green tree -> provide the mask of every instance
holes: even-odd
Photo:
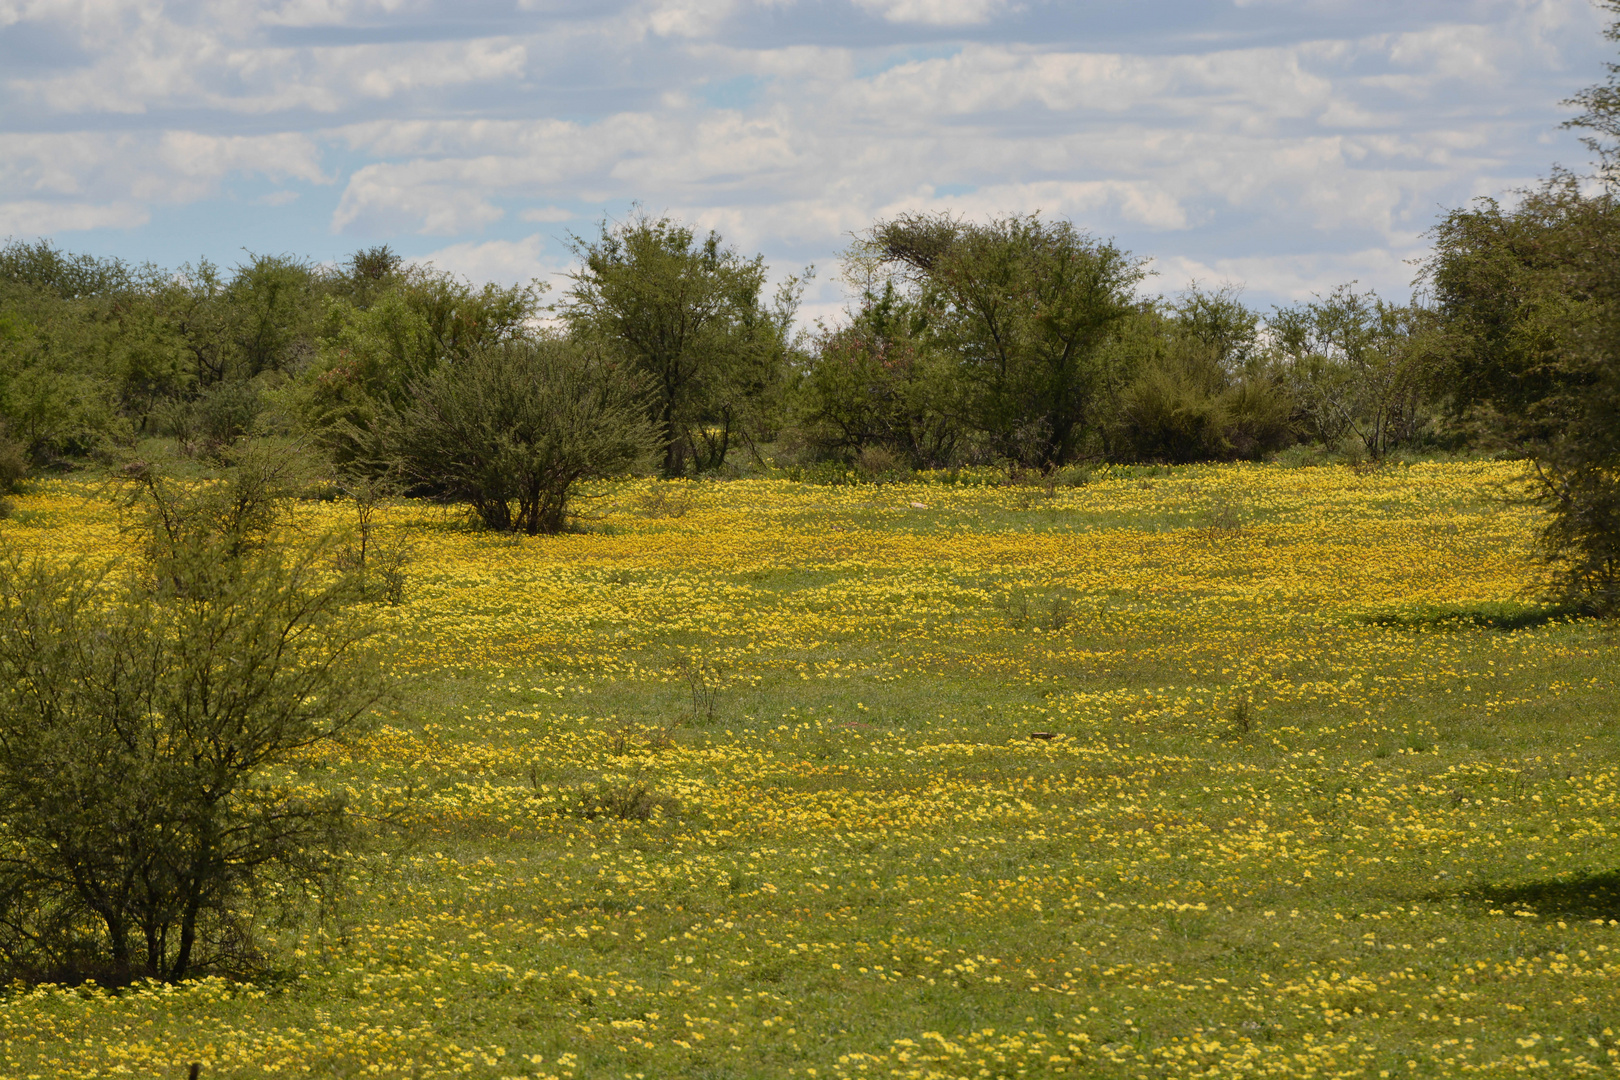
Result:
[[[1610,614],[1620,611],[1620,363],[1620,292],[1612,272],[1620,255],[1620,213],[1610,190],[1587,195],[1574,175],[1559,172],[1509,209],[1488,198],[1450,213],[1432,232],[1436,247],[1423,272],[1434,293],[1440,325],[1438,337],[1454,412],[1496,442],[1528,453],[1535,465],[1530,495],[1550,512],[1541,540],[1558,595],[1567,602]]]
[[[247,379],[265,372],[289,370],[313,357],[316,324],[323,281],[318,269],[301,260],[286,256],[253,255],[248,262],[237,267],[227,289],[235,370],[227,373]]]
[[[1613,269],[1620,264],[1620,64],[1610,62],[1606,79],[1570,100],[1584,111],[1565,125],[1592,132],[1586,143],[1597,156],[1601,189],[1590,193],[1576,175],[1560,169],[1509,208],[1487,198],[1449,213],[1431,233],[1436,247],[1422,274],[1434,291],[1453,409],[1527,452],[1534,465],[1529,495],[1549,511],[1541,542],[1556,594],[1565,601],[1608,616],[1620,613],[1620,285]],[[1603,0],[1602,6],[1617,16],[1604,31],[1609,42],[1620,41],[1620,0]]]
[[[881,293],[867,293],[849,324],[819,333],[811,361],[796,391],[799,430],[821,454],[855,461],[871,448],[879,447],[912,468],[942,467],[955,461],[966,435],[952,399],[953,382],[947,362],[923,341],[924,319],[920,306],[887,283]]]
[[[663,472],[666,477],[722,465],[738,430],[761,419],[761,411],[781,384],[791,342],[791,328],[799,297],[799,280],[791,278],[768,305],[761,300],[767,272],[761,255],[746,260],[712,232],[701,238],[684,225],[639,213],[620,225],[604,221],[595,240],[574,237],[573,247],[582,264],[559,310],[576,338],[602,344],[645,379],[651,418],[663,436]]]
[[[348,839],[343,800],[271,775],[299,751],[355,733],[382,691],[379,670],[367,652],[372,627],[351,603],[350,582],[332,578],[319,552],[237,542],[218,532],[184,530],[152,537],[158,572],[96,572],[81,564],[61,568],[8,556],[0,565],[0,946],[14,977],[180,980],[203,970],[241,970],[257,960],[250,915],[253,897],[274,881],[295,892],[327,871]],[[195,520],[183,490],[145,476],[142,491],[164,493],[169,514]],[[232,479],[197,496],[229,504]]]
[[[1118,346],[1131,358],[1114,366],[1134,374],[1116,396],[1114,456],[1168,462],[1255,458],[1293,441],[1295,404],[1262,340],[1259,316],[1240,302],[1235,289],[1202,290],[1195,286],[1173,301],[1146,303],[1123,325]]]
[[[626,472],[649,454],[656,443],[640,388],[627,372],[566,338],[548,335],[497,342],[439,367],[413,385],[410,403],[393,414],[388,431],[398,469],[409,481],[469,502],[487,528],[549,534],[560,532],[567,523],[570,504],[582,479]]]
[[[0,248],[0,419],[34,462],[41,463],[84,454],[104,444],[126,438],[130,430],[121,409],[127,397],[142,397],[137,388],[164,363],[148,354],[149,326],[143,325],[141,276],[120,262],[64,254],[43,241],[36,244],[11,243]]]
[[[1036,215],[996,218],[985,224],[968,224],[944,214],[913,214],[876,224],[855,247],[853,258],[893,268],[913,286],[927,313],[930,341],[953,356],[974,423],[1002,455],[1022,465],[1049,467],[1074,458],[1101,426],[1109,343],[1119,324],[1133,311],[1132,292],[1145,273],[1142,262],[1114,246],[1083,234],[1067,221],[1044,221]]]
[[[1392,304],[1371,293],[1357,293],[1352,285],[1342,286],[1326,297],[1298,307],[1274,311],[1269,325],[1309,433],[1331,446],[1350,436],[1370,459],[1382,459],[1396,446],[1414,441],[1432,417],[1437,358],[1428,313],[1419,307]]]
[[[326,303],[317,359],[286,394],[289,404],[328,455],[344,470],[376,471],[389,454],[382,442],[384,415],[407,405],[411,387],[443,364],[465,359],[475,351],[524,335],[538,312],[544,285],[479,287],[429,268],[400,266],[384,248],[357,253],[345,274],[347,281]]]
[[[1586,197],[1575,175],[1560,171],[1508,207],[1489,197],[1448,213],[1429,233],[1435,249],[1421,271],[1441,318],[1438,342],[1454,415],[1468,421],[1485,438],[1510,447],[1541,445],[1558,436],[1580,412],[1583,387],[1596,375],[1587,344],[1602,332],[1607,301],[1597,260],[1603,235],[1612,227],[1613,209],[1609,197]]]
[[[345,300],[360,310],[368,309],[377,297],[385,294],[412,274],[414,268],[408,267],[403,258],[387,244],[357,250],[328,279],[329,294]]]

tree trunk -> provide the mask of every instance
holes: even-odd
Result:
[[[196,928],[200,911],[202,890],[200,883],[194,879],[188,883],[189,893],[182,918],[180,942],[172,968],[164,974],[167,981],[176,982],[183,980],[189,970],[196,937]]]

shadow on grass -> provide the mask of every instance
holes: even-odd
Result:
[[[1478,628],[1509,631],[1533,628],[1580,618],[1583,613],[1577,608],[1563,605],[1539,606],[1498,604],[1469,607],[1446,606],[1380,613],[1367,616],[1361,621],[1371,625],[1414,630],[1441,630]]]
[[[1607,871],[1602,873],[1526,882],[1510,885],[1486,885],[1444,894],[1435,894],[1427,899],[1462,899],[1483,902],[1505,909],[1514,907],[1532,911],[1541,916],[1555,916],[1579,920],[1620,919],[1620,871]]]

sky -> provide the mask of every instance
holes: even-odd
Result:
[[[1614,49],[1590,0],[252,0],[0,0],[0,237],[50,239],[64,249],[174,266],[204,258],[231,267],[253,251],[332,262],[377,243],[477,281],[547,281],[566,289],[571,242],[641,208],[717,232],[745,255],[762,254],[778,278],[815,266],[803,314],[833,319],[846,298],[838,256],[872,222],[906,211],[946,211],[973,219],[1040,211],[1153,260],[1149,291],[1173,293],[1193,283],[1239,286],[1256,306],[1296,302],[1349,281],[1404,300],[1429,229],[1446,209],[1533,183],[1556,163],[1582,170],[1590,156],[1560,123],[1573,111],[1559,102],[1600,79]]]

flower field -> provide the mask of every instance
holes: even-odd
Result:
[[[126,991],[20,986],[0,997],[0,1077],[182,1076],[197,1061],[203,1077],[863,1078],[1579,1075],[1620,1071],[1620,735],[1612,628],[1543,614],[1530,603],[1532,512],[1503,501],[1518,466],[1484,463],[1356,469],[1237,466],[1115,470],[1078,487],[919,484],[828,488],[780,481],[604,484],[592,490],[580,532],[517,540],[476,531],[442,508],[406,502],[384,510],[383,535],[412,550],[404,604],[382,610],[401,695],[367,738],[300,763],[302,783],[346,789],[360,811],[404,815],[350,862],[341,901],[294,926],[266,928],[279,945],[277,976],[250,987],[214,979]],[[61,481],[18,498],[0,533],[14,550],[60,559],[120,549],[117,504],[93,484]],[[353,511],[341,503],[308,503],[305,527],[346,528]]]

